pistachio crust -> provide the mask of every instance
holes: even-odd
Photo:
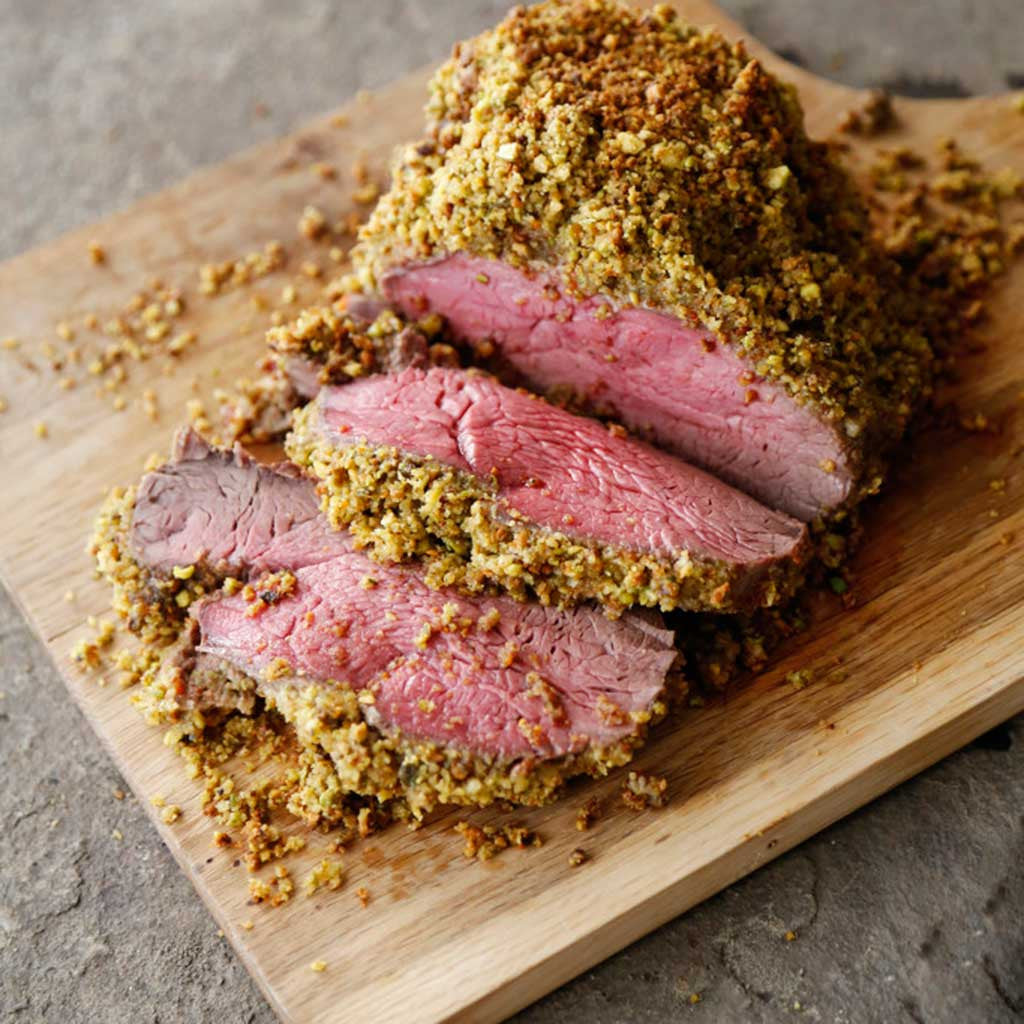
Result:
[[[744,579],[745,566],[697,557],[684,550],[670,557],[591,541],[532,523],[502,500],[492,479],[482,479],[428,457],[419,458],[390,447],[359,442],[336,445],[317,428],[319,404],[312,403],[294,414],[294,429],[285,442],[289,458],[321,482],[322,510],[336,530],[346,528],[377,559],[388,563],[422,558],[428,584],[477,592],[498,587],[521,601],[536,597],[546,605],[568,606],[594,599],[614,615],[633,606],[672,610],[734,611],[777,604],[795,591],[804,577],[804,558],[781,559],[752,582]]]

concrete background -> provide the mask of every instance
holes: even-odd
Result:
[[[1024,1017],[1024,720],[1010,723],[608,961],[521,1014],[524,1024],[698,1020],[709,1022],[804,1020],[846,1022],[1011,1022]],[[0,257],[11,256],[255,142],[287,131],[302,119],[445,53],[454,39],[488,26],[508,7],[504,0],[377,0],[373,3],[180,0],[173,4],[118,3],[113,0],[0,0]],[[0,1020],[79,1022],[273,1021],[272,1014],[131,797],[118,803],[112,790],[123,785],[8,597],[0,594],[0,963]],[[1024,4],[1019,0],[858,0],[727,0],[722,5],[769,45],[820,73],[859,85],[882,85],[917,94],[962,94],[1024,87]]]

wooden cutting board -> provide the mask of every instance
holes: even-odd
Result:
[[[0,351],[0,394],[11,406],[0,418],[4,497],[0,518],[0,571],[51,652],[74,696],[145,807],[156,792],[182,805],[186,814],[174,826],[153,822],[284,1020],[496,1020],[514,1011],[1024,708],[1024,459],[1011,453],[1021,438],[1024,380],[1024,274],[1019,266],[999,288],[984,335],[989,347],[965,363],[964,406],[1004,423],[1002,434],[940,434],[908,455],[888,493],[867,512],[867,540],[857,561],[859,605],[795,642],[763,676],[721,705],[686,714],[679,725],[661,732],[637,763],[669,777],[671,804],[665,810],[637,815],[614,806],[619,779],[575,786],[561,804],[514,817],[538,829],[547,841],[541,850],[509,851],[487,864],[465,861],[449,814],[414,834],[398,827],[349,851],[347,888],[271,910],[247,906],[247,871],[211,845],[212,823],[199,815],[196,791],[157,731],[144,726],[121,690],[81,676],[68,661],[86,614],[104,611],[106,590],[92,579],[83,544],[103,488],[137,478],[144,457],[165,449],[196,372],[209,384],[228,383],[259,354],[266,318],[251,303],[254,289],[276,297],[304,258],[329,265],[324,248],[297,241],[296,220],[308,201],[338,215],[351,208],[349,166],[359,153],[380,174],[392,146],[420,130],[425,71],[345,107],[347,127],[319,119],[294,135],[231,159],[104,221],[0,266],[1,334],[23,338],[19,352]],[[161,375],[161,360],[131,366],[131,393],[154,387],[162,414],[154,424],[134,405],[118,413],[89,386],[58,392],[51,374],[25,365],[60,320],[116,311],[152,274],[185,288],[190,310],[182,323],[199,331],[199,345],[173,377]],[[931,148],[940,135],[954,135],[989,167],[1024,166],[1024,117],[1001,98],[896,103],[904,129],[879,141]],[[198,296],[195,264],[259,248],[270,238],[281,238],[291,252],[287,272],[211,300]],[[762,53],[767,64],[798,83],[812,133],[826,134],[860,96]],[[785,672],[807,666],[825,678],[838,654],[848,675],[844,683],[816,682],[799,692],[784,681]],[[590,833],[574,830],[575,810],[594,792],[606,796],[610,809]],[[743,31],[709,4],[695,0],[678,5],[696,23],[715,22],[734,37]],[[107,246],[108,263],[94,268],[86,254],[91,238]],[[337,180],[323,180],[310,167],[321,160],[341,168]],[[570,870],[566,857],[579,845],[592,856],[587,865]],[[289,861],[299,880],[315,854]],[[373,902],[363,910],[353,893],[367,887]],[[49,427],[45,441],[33,432],[40,419]],[[322,974],[308,968],[318,958],[329,965]]]

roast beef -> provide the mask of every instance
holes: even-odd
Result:
[[[611,0],[553,0],[514,10],[499,27],[459,46],[431,83],[426,137],[404,148],[394,162],[392,187],[381,199],[352,254],[361,288],[382,294],[408,315],[443,314],[453,332],[537,392],[573,395],[753,495],[803,520],[833,511],[877,489],[883,451],[898,437],[928,385],[932,355],[920,331],[895,313],[900,273],[873,238],[869,217],[855,186],[826,146],[808,140],[795,92],[718,34],[681,24],[667,5],[639,13]]]
[[[365,716],[385,734],[399,733],[409,741],[425,741],[488,758],[510,761],[524,758],[547,759],[612,747],[634,736],[649,719],[675,657],[671,633],[633,615],[613,622],[592,608],[569,611],[517,603],[509,598],[468,598],[429,589],[414,569],[375,566],[355,550],[327,562],[297,570],[288,594],[252,612],[259,596],[223,595],[199,602],[193,611],[201,632],[200,653],[214,656],[261,680],[261,686],[327,684],[370,693]]]
[[[195,600],[180,641],[164,656],[160,680],[168,707],[212,713],[232,709],[250,712],[257,696],[270,700],[292,721],[304,742],[321,744],[336,760],[340,775],[361,792],[389,798],[402,792],[420,810],[438,799],[485,803],[501,797],[535,801],[549,798],[564,777],[577,772],[602,772],[629,759],[651,720],[662,713],[666,678],[677,657],[672,634],[656,619],[630,613],[613,622],[595,609],[560,610],[501,598],[467,597],[430,588],[412,568],[377,565],[356,549],[348,534],[331,530],[317,511],[314,483],[285,468],[260,465],[239,450],[223,453],[187,431],[178,437],[174,460],[142,479],[132,523],[132,552],[138,564],[161,579],[184,566],[200,565],[213,586],[227,574],[248,581]],[[342,748],[330,721],[354,714],[374,728],[355,730],[362,745],[354,755],[349,732]],[[381,769],[370,775],[362,761]]]
[[[335,526],[349,525],[383,557],[432,556],[441,562],[441,579],[470,587],[497,583],[521,598],[530,590],[555,604],[594,598],[616,609],[636,604],[662,608],[733,610],[777,603],[798,584],[807,549],[806,527],[673,456],[478,373],[436,368],[369,377],[341,389],[327,388],[300,414],[285,446],[294,460],[322,479],[327,510]]]
[[[184,430],[176,436],[171,460],[143,478],[137,491],[128,541],[135,560],[162,578],[193,566],[201,575],[246,577],[251,573],[297,568],[323,561],[349,549],[347,540],[329,528],[319,511],[317,498],[309,482],[291,464],[261,465],[238,446],[232,452],[214,448],[192,430]]]

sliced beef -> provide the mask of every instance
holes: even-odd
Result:
[[[658,311],[639,307],[616,307],[608,298],[572,298],[551,274],[523,272],[497,261],[459,254],[395,269],[380,280],[385,296],[406,314],[436,312],[444,316],[454,337],[466,342],[488,341],[495,346],[495,368],[538,391],[572,396],[597,413],[614,417],[645,437],[699,465],[772,506],[805,520],[846,501],[853,481],[843,438],[810,407],[799,405],[783,388],[755,375],[735,350],[720,343],[713,332]]]
[[[413,569],[375,566],[353,550],[327,562],[297,570],[291,592],[253,614],[253,603],[241,593],[200,601],[193,611],[201,633],[200,653],[221,660],[260,680],[260,686],[334,684],[372,694],[365,706],[367,719],[384,733],[455,748],[479,757],[502,760],[549,759],[612,747],[642,732],[675,658],[671,633],[636,615],[612,621],[593,608],[566,611],[515,602],[508,598],[476,599],[431,590]]]
[[[237,446],[232,452],[213,448],[192,430],[184,430],[176,437],[171,461],[143,477],[138,489],[129,532],[129,545],[136,562],[163,578],[191,566],[219,578],[229,575],[244,578],[251,573],[298,568],[328,559],[349,548],[348,540],[329,528],[321,515],[312,485],[291,465],[262,466]]]
[[[373,699],[364,705],[366,720],[401,746],[406,766],[419,763],[418,743],[434,744],[448,752],[497,764],[570,758],[546,774],[548,789],[567,773],[598,770],[626,759],[660,709],[667,674],[677,658],[671,633],[656,619],[630,613],[613,622],[594,609],[559,610],[500,598],[467,597],[430,588],[414,569],[377,565],[356,549],[348,534],[331,530],[317,511],[314,482],[278,467],[262,466],[240,451],[214,450],[192,433],[179,436],[175,460],[142,479],[132,532],[135,557],[149,572],[168,573],[205,551],[205,565],[252,581],[195,601],[181,639],[162,661],[162,683],[175,707],[209,712],[219,709],[251,710],[257,696],[272,696],[287,715],[282,689],[294,694],[315,683],[325,692],[368,691]],[[523,793],[502,768],[486,792],[510,796]],[[301,733],[311,726],[297,710],[293,722]]]
[[[438,368],[370,378],[341,389],[327,389],[296,418],[296,428],[286,444],[291,457],[323,480],[327,509],[335,525],[350,525],[382,555],[433,555],[442,559],[444,577],[470,586],[494,582],[523,597],[528,585],[544,600],[559,603],[595,598],[617,609],[634,604],[672,608],[729,610],[776,603],[799,583],[807,547],[805,526],[675,457],[482,375]],[[453,558],[463,563],[461,576],[452,568]]]

